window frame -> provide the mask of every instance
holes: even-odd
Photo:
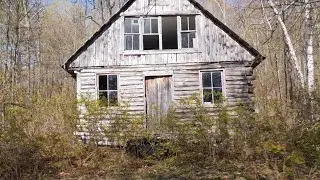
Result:
[[[225,99],[226,97],[226,86],[225,73],[225,69],[210,69],[206,70],[199,70],[199,79],[200,85],[199,85],[201,100],[202,104],[206,106],[215,106],[217,103],[214,102],[214,98],[213,96],[213,101],[212,103],[208,103],[204,102],[204,98],[203,91],[205,88],[203,86],[203,73],[211,73],[211,74],[216,72],[220,72],[221,74],[221,84],[222,94]],[[211,89],[217,88],[219,87],[213,87],[212,80],[212,76],[211,79]]]
[[[197,21],[196,15],[180,15],[180,37],[181,49],[194,49],[195,47],[195,45],[194,40],[192,43],[193,47],[190,47],[190,34],[194,33],[195,34],[195,38],[194,39],[198,38],[197,37],[197,26],[196,21],[197,23],[196,19]],[[187,34],[188,36],[188,47],[183,47],[182,38],[182,34]],[[183,27],[182,24],[182,17],[185,17],[183,16],[187,17],[187,22],[188,30],[183,30],[182,27]],[[194,30],[190,30],[190,17],[194,17],[195,19],[195,28]]]
[[[140,24],[140,18],[138,17],[125,17],[123,22],[124,26],[123,25],[123,30],[124,34],[123,32],[124,47],[123,47],[125,51],[137,51],[141,49],[140,47],[141,43],[141,34],[142,34],[140,26],[141,22]],[[132,33],[132,23],[131,26],[131,31],[130,33],[126,33],[126,26],[125,21],[126,19],[137,20],[138,20],[138,23],[137,23],[139,31],[138,33]],[[131,36],[132,42],[132,48],[130,49],[126,49],[126,38],[127,36]],[[138,49],[134,49],[133,46],[134,48],[134,36],[137,35],[139,36],[139,44]]]
[[[144,50],[144,36],[158,36],[159,40],[159,45],[158,43],[159,49],[156,50],[162,50],[162,26],[160,26],[161,20],[161,16],[148,16],[140,18],[143,21],[139,23],[143,24],[141,26],[141,31],[142,31],[140,36],[143,36],[141,37],[142,41],[140,42],[142,49],[140,50],[147,51],[153,51],[151,50]],[[153,19],[157,20],[157,26],[158,28],[157,33],[152,33],[152,20],[155,20]],[[150,31],[149,33],[145,33],[145,20],[150,20]]]
[[[120,75],[112,73],[98,73],[100,74],[96,74],[96,86],[95,84],[96,90],[96,100],[100,101],[100,93],[107,92],[107,93],[112,92],[117,92],[117,105],[112,106],[108,105],[110,104],[109,95],[108,93],[108,101],[107,106],[103,106],[105,107],[109,107],[108,108],[112,107],[116,107],[119,106],[120,100],[120,93],[119,95],[120,90],[119,89]],[[99,77],[102,76],[107,76],[108,81],[107,82],[107,86],[109,89],[109,76],[116,76],[117,78],[117,90],[100,90],[99,83]]]

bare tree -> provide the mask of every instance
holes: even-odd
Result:
[[[312,5],[309,0],[305,0],[305,20],[306,28],[305,26],[306,32],[306,46],[307,72],[307,80],[308,92],[311,97],[313,92],[314,92],[315,84],[314,62],[313,49],[313,28],[314,28],[312,20]]]
[[[287,28],[283,20],[279,11],[272,0],[268,0],[268,2],[273,10],[281,27],[284,34],[286,44],[287,44],[289,50],[290,58],[292,62],[293,63],[300,82],[301,87],[304,88],[305,86],[305,82],[303,73],[301,65],[296,54],[296,50],[295,49],[291,38]]]

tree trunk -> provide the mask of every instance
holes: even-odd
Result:
[[[294,66],[297,73],[298,77],[299,78],[301,87],[304,89],[305,85],[305,83],[304,76],[302,71],[301,64],[298,59],[290,36],[286,26],[284,23],[280,14],[275,6],[274,2],[272,0],[268,0],[269,3],[274,12],[281,27],[284,34],[285,39],[285,43],[287,44],[289,50],[290,58]]]
[[[31,44],[31,34],[30,19],[28,11],[28,0],[24,0],[23,2],[24,12],[25,19],[26,35],[26,58],[28,65],[27,63],[28,69],[28,77],[27,94],[27,98],[29,102],[27,103],[31,103],[31,88],[32,90],[31,83],[31,54],[30,50]]]
[[[306,38],[306,47],[307,73],[307,84],[309,96],[311,97],[312,93],[314,92],[315,86],[315,79],[314,66],[313,47],[313,32],[312,15],[312,11],[311,2],[310,4],[309,0],[305,0],[306,7],[305,8],[305,12]]]

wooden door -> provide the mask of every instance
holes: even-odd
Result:
[[[147,77],[146,80],[146,104],[147,124],[147,128],[152,130],[156,130],[159,125],[161,124],[161,119],[166,117],[170,109],[170,105],[172,101],[172,92],[171,88],[172,80],[172,76],[166,76],[164,77]]]

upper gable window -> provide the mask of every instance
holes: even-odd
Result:
[[[140,38],[139,23],[139,19],[137,18],[126,18],[124,23],[125,25],[125,36],[124,34],[125,42],[125,50],[139,50],[140,42]]]
[[[195,16],[181,16],[181,44],[182,48],[193,48],[194,46],[194,42],[193,42],[196,36],[196,31]]]
[[[156,50],[173,49],[194,48],[194,40],[196,36],[196,28],[195,15],[190,16],[164,16],[136,18],[137,17],[126,17],[124,23],[125,27],[124,34],[125,46],[125,50]]]

